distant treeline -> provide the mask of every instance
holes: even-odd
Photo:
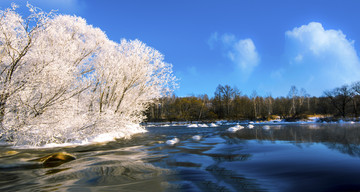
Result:
[[[170,97],[164,97],[158,100],[158,102],[150,106],[146,113],[147,121],[151,122],[160,121],[212,121],[221,119],[224,120],[269,120],[278,117],[289,121],[293,120],[304,119],[310,115],[322,115],[334,117],[358,117],[360,112],[360,81],[349,85],[345,85],[324,92],[323,96],[319,97],[314,97],[307,94],[305,89],[298,90],[295,86],[292,86],[287,96],[285,97],[260,96],[254,91],[250,96],[246,95],[242,95],[238,89],[227,85],[220,85],[215,89],[214,97],[210,98],[206,95],[183,97],[178,97],[174,95]]]

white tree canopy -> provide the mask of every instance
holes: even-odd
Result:
[[[152,102],[169,93],[177,86],[175,77],[172,73],[172,66],[165,62],[162,54],[138,40],[123,40],[119,43],[109,40],[103,31],[90,25],[82,18],[74,16],[45,13],[39,9],[28,5],[30,14],[27,18],[22,18],[16,11],[16,6],[0,12],[0,105],[1,139],[16,144],[41,145],[53,142],[59,143],[90,138],[100,134],[117,132],[119,136],[126,136],[143,129],[131,129],[129,124],[138,124],[145,118],[143,113]]]

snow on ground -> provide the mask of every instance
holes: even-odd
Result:
[[[210,127],[206,124],[198,124],[198,127]]]
[[[46,144],[42,146],[28,146],[26,145],[16,146],[13,148],[20,148],[18,149],[27,148],[46,148],[65,147],[72,146],[87,145],[103,143],[108,143],[106,142],[114,141],[117,139],[121,138],[130,139],[132,135],[140,133],[144,133],[148,131],[143,127],[138,124],[129,124],[124,126],[126,127],[118,130],[119,131],[100,134],[96,136],[87,138],[83,140],[75,140],[71,142],[61,143],[52,143]]]
[[[218,127],[218,125],[214,123],[212,123],[211,122],[210,127]]]
[[[160,127],[185,126],[191,128],[204,128],[208,127],[229,126],[235,126],[240,124],[249,128],[253,128],[254,125],[275,125],[296,124],[309,124],[330,123],[342,123],[340,124],[348,123],[355,124],[353,123],[358,123],[360,122],[352,121],[346,121],[342,120],[329,122],[324,121],[320,122],[320,117],[309,117],[309,119],[307,120],[298,121],[294,122],[287,122],[281,119],[277,119],[268,121],[247,121],[249,120],[241,121],[229,121],[225,120],[217,121],[214,123],[207,124],[205,123],[195,122],[191,123],[187,122],[175,122],[169,123],[171,122],[155,123],[147,123],[146,126],[149,127]]]

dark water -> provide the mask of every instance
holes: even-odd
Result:
[[[314,124],[312,125],[270,125],[270,129],[256,124],[254,129],[243,129],[235,133],[226,133],[227,126],[212,128],[160,127],[148,127],[148,133],[136,135],[132,140],[120,140],[102,145],[97,145],[44,149],[15,149],[8,146],[0,146],[0,191],[360,191],[360,124]],[[61,150],[77,156],[75,160],[60,165],[46,166],[33,160]],[[168,146],[164,142],[175,137],[179,138],[180,142],[174,146]],[[202,139],[198,142],[191,139],[195,135],[201,135]]]

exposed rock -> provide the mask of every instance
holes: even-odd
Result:
[[[42,162],[43,166],[46,167],[55,167],[67,162],[71,161],[76,159],[76,157],[68,153],[64,152],[57,152],[43,157],[38,159],[33,160],[36,161]]]
[[[18,151],[7,151],[3,154],[10,156],[11,155],[15,155],[19,153]]]

